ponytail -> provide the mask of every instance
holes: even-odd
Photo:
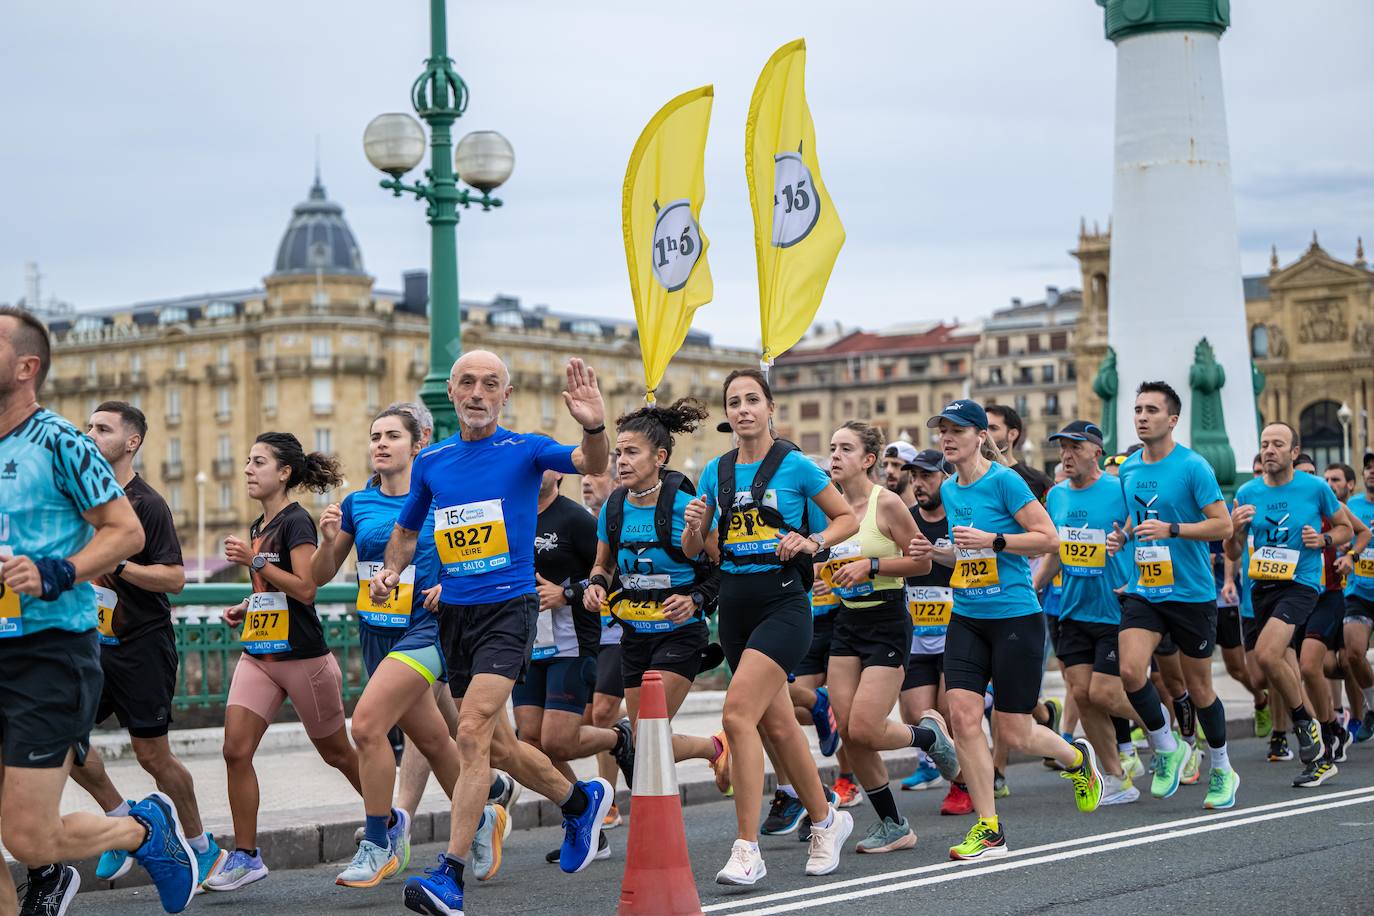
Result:
[[[644,436],[654,449],[664,449],[670,459],[675,442],[674,434],[693,433],[708,416],[708,412],[700,402],[690,398],[681,398],[668,407],[647,406],[621,416],[617,421],[618,433],[637,433]]]
[[[290,475],[285,486],[288,490],[300,487],[319,493],[326,493],[343,482],[343,477],[337,457],[316,452],[306,454],[298,439],[292,433],[278,432],[269,432],[258,435],[255,442],[267,445],[272,451],[279,464],[289,467]]]

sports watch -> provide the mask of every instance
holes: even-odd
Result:
[[[252,559],[250,564],[252,571],[261,571],[267,564],[267,560],[265,556],[261,554],[257,554]]]
[[[999,553],[1005,550],[1007,544],[1005,536],[1001,533],[997,533],[994,537],[992,548],[995,552]]]

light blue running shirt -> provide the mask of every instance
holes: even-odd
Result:
[[[1144,450],[1135,452],[1120,466],[1120,478],[1132,521],[1137,525],[1148,519],[1157,519],[1165,523],[1197,523],[1205,520],[1204,507],[1224,500],[1212,467],[1200,455],[1184,446],[1176,444],[1162,461],[1147,463],[1143,461]],[[1134,560],[1126,591],[1150,602],[1166,601],[1216,604],[1216,588],[1207,541],[1168,537],[1149,541],[1136,538],[1131,545]],[[1142,570],[1147,574],[1147,584],[1141,584]]]
[[[831,484],[828,475],[798,451],[791,451],[783,458],[764,495],[764,505],[776,509],[784,520],[784,527],[774,532],[765,526],[761,529],[750,528],[739,543],[734,555],[769,554],[775,551],[780,536],[797,527],[807,504]],[[701,476],[698,487],[699,494],[713,511],[713,527],[719,522],[719,508],[716,504],[719,486],[718,457],[710,460]],[[737,463],[735,469],[736,507],[748,509],[752,504],[750,486],[763,461],[751,463]],[[723,562],[721,568],[724,574],[742,574],[777,571],[778,565]],[[731,549],[722,544],[722,551]]]
[[[1034,591],[1027,558],[1004,551],[999,554],[988,548],[981,551],[956,551],[956,565],[950,583],[954,591],[954,614],[979,619],[1013,618],[1042,612]],[[953,539],[954,527],[973,527],[985,532],[1007,535],[1024,533],[1025,529],[1015,520],[1015,514],[1035,499],[1026,482],[1014,471],[998,463],[992,463],[986,473],[971,485],[961,484],[956,474],[941,485],[941,493]]]
[[[1055,486],[1047,495],[1046,506],[1060,537],[1059,555],[1063,588],[1060,610],[1060,618],[1092,623],[1115,624],[1120,623],[1120,607],[1114,589],[1122,584],[1119,565],[1107,557],[1105,537],[1112,532],[1114,524],[1125,525],[1128,515],[1121,483],[1118,478],[1103,474],[1094,483],[1083,489],[1077,489],[1067,480]]]
[[[1246,566],[1258,565],[1267,581],[1291,581],[1319,592],[1321,588],[1322,550],[1305,547],[1302,543],[1302,529],[1307,525],[1321,532],[1323,518],[1333,517],[1341,506],[1325,479],[1296,471],[1292,480],[1280,486],[1269,486],[1262,477],[1252,479],[1240,487],[1236,495],[1237,504],[1255,506],[1255,514],[1250,523],[1248,534],[1252,539],[1252,555]]]

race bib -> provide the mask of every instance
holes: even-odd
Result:
[[[638,632],[662,632],[673,629],[673,624],[665,618],[663,605],[660,601],[622,599],[615,604],[615,616]]]
[[[1105,570],[1106,560],[1106,532],[1102,529],[1067,527],[1060,527],[1059,532],[1060,543],[1059,552],[1062,572],[1071,576],[1102,576]]]
[[[829,558],[821,569],[821,576],[826,583],[839,598],[852,600],[874,593],[874,587],[871,581],[864,581],[856,585],[844,587],[837,585],[833,579],[834,574],[842,567],[862,557],[860,545],[856,543],[843,543],[830,548]]]
[[[614,624],[614,619],[611,613],[609,601],[603,599],[600,608],[600,616],[601,624],[603,629]]]
[[[554,611],[541,611],[537,617],[536,635],[534,644],[531,651],[531,659],[537,661],[555,656],[558,650],[553,625],[553,617]]]
[[[20,594],[0,582],[0,638],[9,638],[21,636],[23,632],[23,625],[21,613]],[[10,559],[13,555],[10,547],[0,545],[0,560]]]
[[[495,499],[435,510],[434,537],[438,554],[447,574],[453,576],[468,576],[509,566],[510,559],[506,525],[501,500]]]
[[[1295,578],[1300,552],[1295,549],[1270,546],[1262,546],[1255,549],[1251,556],[1247,575],[1254,581],[1291,581]]]
[[[101,645],[118,645],[119,641],[113,630],[113,620],[114,610],[117,603],[117,594],[111,589],[93,584],[97,602],[98,620],[98,639]]]
[[[634,591],[665,590],[672,587],[671,575],[667,574],[621,573],[622,587],[627,590]]]
[[[955,588],[986,588],[1000,584],[996,553],[992,548],[978,549],[955,549],[956,562],[951,579],[951,586]]]
[[[823,616],[833,611],[841,604],[840,597],[832,591],[823,595],[817,595],[813,592],[811,599],[811,605],[813,617]]]
[[[919,631],[928,628],[945,628],[949,623],[953,606],[953,591],[951,587],[907,586],[906,593],[908,608],[913,625]],[[916,635],[929,635],[918,631]]]
[[[1355,559],[1353,570],[1353,575],[1365,578],[1374,578],[1374,547],[1370,547],[1361,552]]]
[[[760,517],[758,507],[753,505],[730,512],[730,524],[726,533],[726,543],[732,555],[739,556],[756,556],[774,553],[780,540],[780,534],[777,528],[764,523]]]
[[[251,593],[240,639],[246,652],[255,655],[278,653],[290,651],[289,636],[289,612],[286,595],[282,592]]]
[[[414,565],[407,566],[401,573],[399,582],[391,591],[385,601],[380,604],[374,603],[370,593],[370,580],[382,570],[384,563],[359,561],[357,565],[358,589],[355,607],[361,620],[373,626],[387,628],[404,628],[409,626],[414,596],[414,582],[416,569]]]
[[[1174,584],[1173,566],[1169,547],[1162,546],[1138,546],[1135,550],[1135,561],[1138,573],[1139,587],[1172,591]]]

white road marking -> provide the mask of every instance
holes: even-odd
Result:
[[[991,872],[1003,871],[1170,839],[1356,804],[1374,802],[1374,785],[1334,793],[1156,823],[1014,850],[995,864],[987,864],[951,861],[790,890],[768,895],[721,902],[704,907],[705,913],[739,909],[744,916],[765,916],[972,877]],[[800,897],[806,898],[797,902],[759,909],[742,909]],[[894,884],[886,882],[923,875],[928,877]],[[862,889],[826,896],[816,896],[852,888]],[[862,888],[883,881],[882,888]],[[1091,844],[1101,844],[1089,849],[1072,849]]]

